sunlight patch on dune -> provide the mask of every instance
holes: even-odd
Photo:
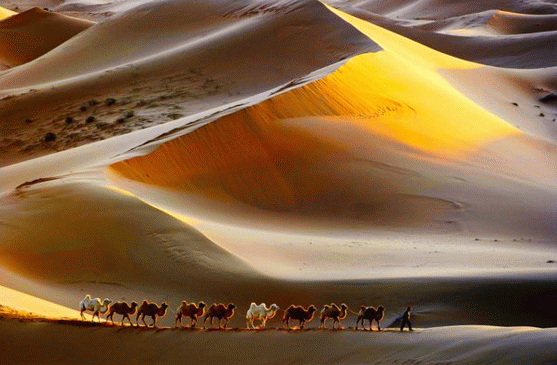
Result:
[[[0,20],[2,20],[6,18],[10,17],[18,13],[15,12],[10,10],[3,7],[0,7]]]
[[[59,318],[64,317],[75,319],[80,319],[79,312],[57,304],[2,286],[0,286],[0,305],[6,306],[14,310],[33,313],[33,314],[42,316]]]

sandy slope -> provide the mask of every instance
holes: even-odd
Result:
[[[14,362],[170,362],[193,358],[197,362],[358,363],[367,362],[542,363],[555,360],[555,330],[515,326],[557,327],[555,276],[557,221],[555,214],[557,158],[552,103],[537,103],[557,87],[553,68],[534,70],[501,70],[447,56],[378,26],[312,1],[249,1],[221,3],[162,1],[131,8],[130,2],[106,4],[117,15],[86,30],[40,58],[0,74],[2,145],[0,192],[0,286],[0,305],[31,311],[21,298],[52,316],[42,299],[73,309],[85,294],[129,301],[167,301],[174,310],[181,300],[234,302],[239,306],[231,326],[244,327],[243,316],[251,301],[302,305],[346,302],[354,311],[363,303],[388,307],[384,326],[395,325],[406,306],[413,305],[418,332],[411,334],[308,331],[299,334],[281,331],[216,333],[77,326],[75,322],[22,322],[0,318],[0,331],[9,334],[4,350],[32,342],[42,351],[1,353]],[[411,32],[454,37],[440,32],[488,28],[485,17],[466,17],[464,2],[417,1],[403,6],[394,1],[357,3],[359,8],[380,12],[393,24]],[[520,41],[551,39],[550,20],[542,32],[530,32],[539,15],[524,17],[503,13],[509,27],[493,23],[501,34],[532,34]],[[528,68],[518,50],[509,48],[504,35],[488,39],[497,58]],[[494,1],[470,12],[496,10],[551,13],[543,3],[505,9],[510,2]],[[434,33],[416,28],[420,16],[439,17]],[[76,345],[76,337],[102,342],[104,347]],[[446,327],[459,324],[503,325],[512,327]],[[166,314],[160,325],[173,325],[173,313]],[[46,132],[56,132],[56,141],[44,142]],[[555,66],[550,57],[536,59],[545,66]],[[471,47],[466,58],[473,59],[478,48]],[[73,9],[89,11],[82,0]],[[352,327],[355,319],[351,313],[344,325]],[[469,38],[477,47],[486,39]],[[87,124],[87,115],[98,119]]]
[[[34,8],[18,14],[0,22],[0,62],[8,66],[16,66],[28,62],[37,58],[94,24],[93,22],[58,14],[53,13],[37,8]]]
[[[543,330],[530,328],[519,328],[511,329],[494,327],[462,326],[423,330],[413,333],[398,333],[394,332],[372,333],[342,331],[334,332],[319,332],[313,331],[298,333],[267,331],[257,333],[249,332],[197,332],[173,330],[154,331],[108,328],[91,328],[61,323],[18,323],[12,320],[0,320],[0,327],[6,335],[2,349],[8,349],[18,346],[22,341],[33,343],[35,351],[2,351],[3,358],[12,363],[60,362],[79,363],[102,363],[170,363],[195,361],[199,363],[256,364],[262,363],[282,364],[294,361],[304,363],[355,363],[452,363],[483,364],[487,362],[494,364],[541,364],[553,361],[555,353],[550,350],[556,334],[554,329]],[[94,343],[103,343],[102,349],[97,346],[75,346],[74,338],[85,338]],[[170,349],[174,351],[161,351],[161,348]]]
[[[18,13],[15,12],[10,10],[3,7],[0,7],[0,20],[3,19],[5,19],[14,15]]]
[[[20,160],[61,150],[158,124],[237,101],[267,91],[359,53],[379,49],[374,43],[325,9],[319,2],[285,3],[271,11],[252,9],[249,2],[217,7],[201,2],[157,2],[157,10],[133,9],[83,32],[45,57],[12,70],[1,77],[0,82],[5,98],[0,101],[3,135],[0,147],[4,165]],[[44,143],[44,136],[50,132],[57,136],[56,143]],[[12,87],[32,88],[28,92],[15,95]],[[115,104],[105,105],[106,98],[115,98]],[[56,84],[40,86],[44,81]],[[96,118],[91,123],[86,122],[88,117]],[[66,121],[67,117],[73,118],[69,125]],[[128,117],[129,111],[134,111],[134,116]],[[60,69],[59,64],[70,65]]]
[[[536,68],[554,66],[557,62],[554,51],[557,40],[553,19],[557,10],[556,6],[543,2],[492,1],[471,3],[466,1],[443,2],[439,1],[413,1],[401,6],[399,2],[345,2],[329,1],[328,3],[354,15],[367,20],[440,51],[463,59],[501,67],[516,68]]]

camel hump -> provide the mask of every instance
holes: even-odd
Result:
[[[287,313],[289,311],[291,311],[295,309],[295,306],[294,305],[290,305],[287,309]]]
[[[250,309],[252,309],[258,306],[257,305],[255,302],[254,303],[253,301],[250,305]]]

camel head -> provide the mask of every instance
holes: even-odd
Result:
[[[377,309],[377,312],[382,312],[385,310],[385,306],[384,308],[381,304]]]
[[[278,305],[274,304],[273,303],[270,307],[270,310],[274,311],[278,311],[280,309]]]
[[[111,302],[112,304],[112,300],[111,300],[107,298],[105,298],[102,303],[103,306],[106,306],[110,304]]]
[[[138,303],[134,301],[131,303],[131,307],[132,309],[137,307],[138,305]]]
[[[202,308],[206,307],[206,303],[205,303],[202,301],[200,301],[198,305],[198,308]]]
[[[310,305],[309,309],[308,307],[308,312],[310,313],[314,313],[317,309],[314,305]]]
[[[235,304],[231,303],[229,303],[227,307],[227,310],[232,310],[236,308]]]
[[[341,309],[344,310],[344,311],[348,309],[348,306],[344,303],[341,304]]]

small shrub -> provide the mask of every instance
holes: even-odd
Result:
[[[114,105],[116,102],[117,101],[113,98],[108,98],[105,100],[105,104],[108,106]]]
[[[92,99],[90,100],[89,100],[88,104],[91,106],[95,106],[99,104],[99,101],[95,100],[96,99]]]
[[[94,116],[90,116],[86,119],[86,123],[92,123],[96,121],[96,118]]]
[[[81,106],[80,109],[80,111],[84,112],[87,111],[87,107],[85,106]]]
[[[135,117],[135,115],[134,111],[128,111],[125,116],[125,118],[132,118],[134,115]]]
[[[68,124],[72,124],[74,121],[75,120],[71,117],[66,117],[65,121],[67,125]]]
[[[25,121],[25,123],[29,124],[33,122],[32,121],[30,118],[27,118]]]
[[[125,123],[125,119],[123,118],[119,118],[115,121],[120,124],[121,124]]]
[[[54,133],[50,132],[45,135],[44,140],[46,142],[51,142],[55,140],[56,140],[56,135]]]

